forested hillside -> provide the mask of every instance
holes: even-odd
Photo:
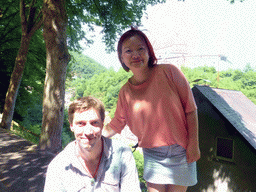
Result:
[[[70,52],[72,57],[68,67],[68,71],[66,83],[66,91],[73,94],[71,100],[84,96],[91,95],[101,99],[104,103],[108,112],[110,112],[110,116],[113,117],[118,97],[119,90],[133,74],[125,72],[122,68],[117,72],[112,69],[107,69],[92,59],[80,53]],[[242,92],[252,101],[256,104],[256,70],[247,65],[244,70],[232,69],[219,72],[219,82],[217,81],[218,77],[218,73],[214,67],[208,67],[204,66],[195,68],[183,67],[181,69],[192,87],[196,84],[203,85],[205,84],[217,88],[238,90]],[[38,89],[42,84],[41,80],[43,76],[34,82],[27,78],[25,73],[24,84],[23,88],[25,92],[21,90],[20,93],[21,102],[17,103],[16,111],[19,115],[19,118],[14,119],[21,125],[27,129],[39,135],[41,130],[42,116],[42,105],[41,94],[39,94],[42,89]],[[62,135],[63,147],[69,142],[74,139],[72,134],[69,129],[69,124],[67,120],[67,111],[65,111],[65,120]],[[41,74],[41,70],[37,70],[32,67],[33,62],[31,62],[31,66],[27,72],[32,73],[31,69],[35,70],[33,73]],[[29,140],[32,140],[37,143],[38,141],[38,137],[29,135]],[[25,131],[23,136],[27,137]],[[26,108],[23,107],[26,103]]]
[[[79,97],[90,95],[94,96],[100,99],[104,102],[106,109],[112,114],[113,114],[117,100],[118,94],[121,87],[128,79],[131,75],[131,73],[128,73],[121,69],[117,73],[112,69],[107,69],[90,58],[84,55],[76,53],[72,53],[73,58],[70,64],[68,78],[66,82],[66,90],[73,91],[73,98],[70,99],[75,99]]]
[[[71,60],[68,67],[68,72],[66,82],[66,91],[71,91],[71,92],[75,91],[77,96],[81,96],[84,94],[79,90],[84,90],[85,88],[85,80],[88,80],[95,75],[98,74],[105,72],[107,69],[92,59],[80,53],[74,52],[70,52],[71,56]]]
[[[256,104],[256,69],[251,68],[251,66],[247,65],[244,70],[232,69],[227,70],[218,72],[214,67],[201,66],[196,68],[182,67],[181,69],[185,75],[189,82],[192,88],[195,84],[204,85],[208,85],[215,88],[227,89],[236,90],[243,92],[248,98]],[[117,73],[112,69],[105,69],[105,71],[96,74],[90,78],[77,78],[73,79],[71,84],[72,86],[67,88],[74,88],[74,98],[88,95],[92,95],[100,99],[104,102],[105,106],[112,116],[114,115],[115,108],[119,91],[122,86],[132,75],[130,72],[128,73],[121,68]],[[94,70],[86,69],[89,71],[93,71]]]

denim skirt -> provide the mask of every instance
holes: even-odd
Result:
[[[185,186],[192,186],[197,183],[197,179],[196,162],[191,163],[187,164],[186,151],[182,146],[175,144],[175,145],[159,147],[155,148],[143,148],[144,162],[144,179],[148,182],[156,184],[169,184]]]

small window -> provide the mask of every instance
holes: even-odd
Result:
[[[216,140],[216,158],[218,159],[230,161],[233,161],[234,155],[234,141],[232,139],[217,137]]]

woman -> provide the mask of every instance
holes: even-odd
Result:
[[[119,95],[115,116],[107,126],[105,130],[105,136],[110,137],[117,133],[120,133],[126,124],[130,129],[138,138],[138,145],[143,148],[144,160],[144,178],[147,182],[147,187],[149,192],[158,191],[180,191],[178,192],[186,191],[188,186],[197,184],[196,173],[196,162],[200,157],[200,153],[198,139],[198,129],[197,110],[191,90],[185,77],[179,69],[172,65],[156,65],[157,61],[151,44],[144,33],[133,28],[122,35],[118,43],[118,56],[123,68],[127,71],[131,70],[133,75],[121,89]]]

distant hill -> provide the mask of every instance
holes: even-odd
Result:
[[[88,79],[92,77],[93,75],[101,73],[106,71],[107,69],[103,66],[91,58],[87,56],[80,53],[75,52],[71,52],[71,56],[72,58],[69,64],[69,69],[68,73],[70,74],[72,78],[83,78]]]

